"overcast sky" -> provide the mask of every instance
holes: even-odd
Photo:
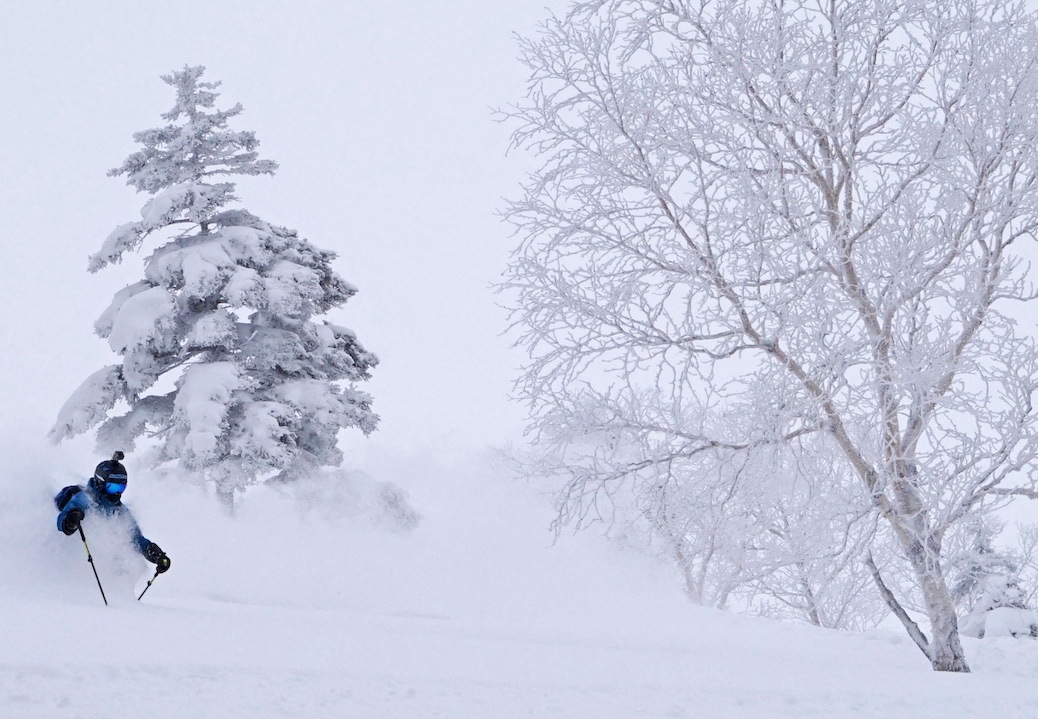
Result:
[[[2,418],[7,435],[32,441],[46,432],[63,401],[88,373],[116,360],[104,341],[92,335],[92,324],[119,288],[139,279],[139,258],[90,276],[85,261],[116,225],[136,219],[145,197],[104,173],[136,149],[131,133],[161,124],[160,114],[172,106],[172,91],[157,77],[186,64],[204,64],[207,80],[221,80],[224,106],[240,102],[246,107],[235,128],[256,130],[262,156],[280,162],[278,175],[239,182],[242,205],[269,221],[295,228],[317,245],[339,252],[338,270],[362,291],[333,319],[357,331],[363,343],[382,361],[368,389],[374,396],[383,427],[367,442],[379,447],[478,446],[503,442],[521,431],[522,410],[506,399],[521,358],[500,335],[505,318],[488,286],[498,278],[514,239],[496,215],[504,196],[515,196],[527,159],[507,156],[508,128],[494,122],[490,108],[519,99],[524,79],[512,33],[530,33],[554,3],[537,0],[444,0],[428,3],[391,0],[182,2],[8,0],[0,5],[0,123],[0,151],[5,177],[0,203],[6,253],[0,267],[4,353]]]

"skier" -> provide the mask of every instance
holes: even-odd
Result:
[[[77,532],[81,522],[88,513],[109,518],[118,518],[128,526],[134,547],[148,561],[156,565],[156,573],[163,573],[169,569],[171,561],[158,545],[144,537],[130,511],[122,502],[121,498],[127,484],[127,472],[121,461],[125,456],[123,452],[117,450],[112,459],[98,463],[93,477],[89,479],[85,488],[80,485],[71,485],[64,488],[54,497],[59,513],[56,521],[58,530],[69,536]]]

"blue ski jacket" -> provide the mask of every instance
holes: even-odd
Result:
[[[119,517],[130,526],[132,545],[143,555],[151,542],[144,537],[135,519],[129,509],[121,501],[119,496],[113,498],[98,489],[93,480],[89,480],[85,488],[81,485],[73,485],[63,488],[54,499],[60,511],[56,523],[59,532],[68,513],[74,509],[80,509],[86,517],[94,513],[108,517]]]

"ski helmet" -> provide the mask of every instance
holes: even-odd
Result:
[[[121,495],[127,485],[127,471],[120,461],[124,456],[123,452],[117,451],[111,460],[106,460],[99,463],[95,469],[94,478],[100,488],[110,495]]]

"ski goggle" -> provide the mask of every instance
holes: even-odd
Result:
[[[107,494],[121,494],[125,490],[126,486],[125,482],[121,483],[117,482],[109,481],[105,483],[105,490]]]

